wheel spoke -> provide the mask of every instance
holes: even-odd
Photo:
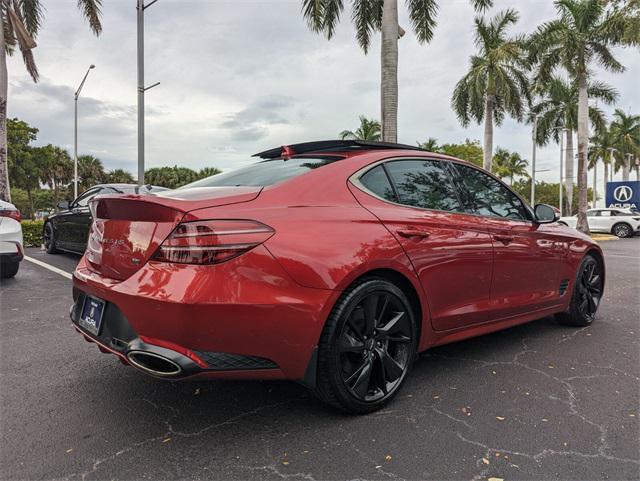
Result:
[[[383,326],[378,328],[378,332],[387,335],[392,332],[394,332],[397,326],[398,321],[403,318],[406,312],[396,312],[395,314],[389,322]]]
[[[403,373],[404,369],[383,349],[377,348],[376,352],[381,361],[382,366],[385,373],[384,377],[390,382],[397,380]]]
[[[386,337],[386,340],[390,342],[401,343],[408,343],[412,340],[407,336],[403,335],[400,335],[396,336],[390,336]]]
[[[376,313],[378,301],[378,296],[373,294],[365,298],[363,303],[365,323],[365,335],[372,336],[375,329],[376,317]]]
[[[341,342],[338,350],[342,353],[352,352],[355,353],[362,353],[364,349],[364,344],[347,333],[345,332],[342,336]]]
[[[351,317],[349,316],[347,319],[347,324],[355,334],[359,341],[364,341],[364,335],[362,331],[355,324],[355,323]]]
[[[371,378],[372,362],[368,358],[346,381],[346,384],[360,397],[364,399],[368,391],[370,376]]]
[[[382,307],[377,317],[378,322],[382,322],[383,321],[386,310],[389,303],[389,295],[385,295],[384,298]]]
[[[590,315],[595,313],[597,309],[597,305],[594,299],[594,298],[590,292],[588,292],[586,296],[588,304],[589,311]]]

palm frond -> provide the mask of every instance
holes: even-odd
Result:
[[[18,6],[24,21],[24,26],[34,39],[35,38],[42,23],[44,10],[39,0],[18,0]]]
[[[369,50],[371,39],[371,35],[380,28],[382,13],[383,0],[353,0],[352,11],[352,20],[356,28],[356,38],[360,46],[366,54]]]
[[[316,33],[320,33],[323,32],[324,26],[324,20],[325,0],[302,0],[302,11],[303,17],[307,22],[309,29]]]
[[[324,12],[323,21],[323,29],[326,35],[327,39],[331,39],[333,36],[341,13],[344,7],[342,0],[325,0]]]
[[[101,12],[102,4],[102,0],[78,0],[77,4],[83,15],[88,21],[91,29],[95,35],[99,35],[102,31],[101,18],[102,14]]]
[[[422,43],[428,43],[432,40],[435,28],[437,24],[436,19],[438,8],[437,0],[407,0],[409,15],[411,22],[419,42]]]

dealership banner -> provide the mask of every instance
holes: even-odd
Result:
[[[615,182],[608,182],[606,192],[606,206],[609,207],[640,209],[640,181],[617,181]]]

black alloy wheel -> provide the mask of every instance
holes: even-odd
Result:
[[[588,326],[595,320],[597,309],[599,308],[603,294],[604,286],[604,274],[601,263],[591,255],[587,255],[582,261],[578,271],[570,304],[568,311],[557,315],[557,319],[563,324],[575,326]]]
[[[347,291],[332,313],[323,333],[320,349],[319,391],[322,399],[345,410],[356,413],[370,412],[380,408],[395,395],[403,382],[413,361],[416,349],[415,322],[411,306],[403,292],[390,282],[380,279],[372,279],[357,285]]]
[[[54,254],[58,252],[56,248],[55,242],[55,238],[53,228],[50,222],[46,223],[43,233],[43,241],[46,252],[50,254]]]
[[[592,323],[599,305],[602,294],[602,276],[601,276],[598,262],[593,257],[589,257],[583,262],[582,269],[576,288],[579,294],[579,298],[578,309],[581,315],[589,319]]]

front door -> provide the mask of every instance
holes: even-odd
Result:
[[[533,221],[532,213],[515,194],[500,182],[479,169],[466,164],[457,163],[453,165],[468,206],[478,217],[478,222],[483,225],[491,236],[493,245],[494,259],[491,293],[491,320],[498,320],[549,307],[558,303],[560,279],[560,258],[562,254],[562,239],[551,231]]]
[[[390,160],[373,168],[360,177],[356,183],[377,197],[357,191],[356,196],[362,205],[377,216],[402,245],[414,267],[427,296],[433,329],[447,330],[487,321],[490,304],[490,293],[493,253],[491,237],[475,218],[465,213],[446,167],[440,160],[403,160]]]

